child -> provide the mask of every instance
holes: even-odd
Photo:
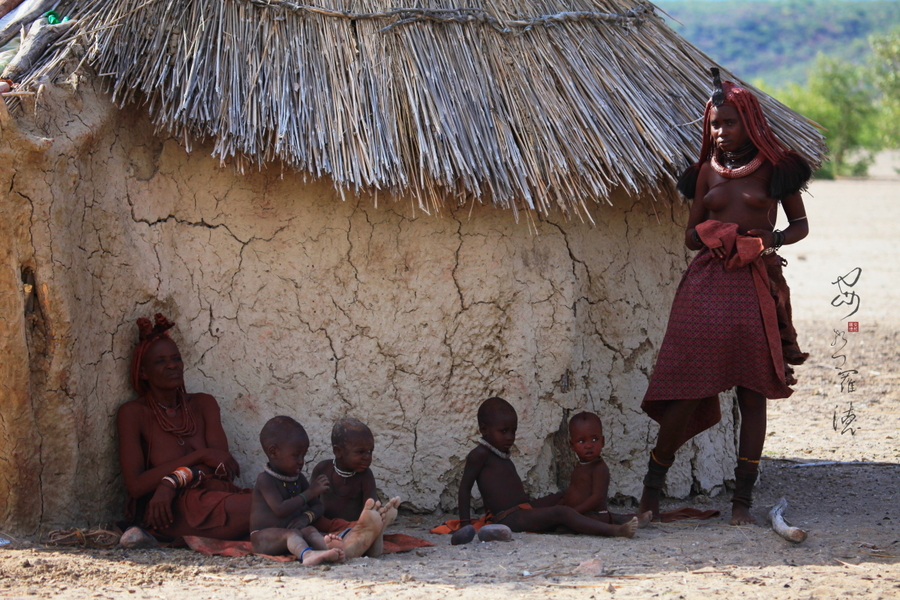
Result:
[[[395,520],[400,502],[400,498],[393,498],[382,507],[378,499],[374,474],[370,468],[374,447],[374,436],[365,424],[354,418],[343,418],[336,422],[332,430],[333,459],[321,461],[313,470],[312,477],[315,481],[322,480],[328,484],[321,497],[324,507],[324,515],[316,524],[319,529],[333,533],[346,532],[345,522],[354,521],[368,502],[372,502],[382,517],[385,528]],[[371,547],[364,549],[364,554],[373,558],[382,554],[382,535],[378,535]]]
[[[467,458],[459,490],[459,510],[461,525],[470,523],[470,504],[472,485],[477,482],[486,508],[493,516],[493,522],[508,526],[514,532],[541,532],[564,526],[575,532],[604,536],[633,537],[637,527],[637,519],[632,519],[623,524],[610,524],[586,517],[569,506],[561,505],[552,506],[558,495],[530,502],[514,465],[509,458],[509,451],[514,443],[517,426],[517,415],[514,408],[502,398],[494,397],[483,402],[478,411],[478,423],[481,436],[480,445],[470,452]]]
[[[329,486],[327,479],[321,476],[310,485],[301,472],[309,445],[309,439],[303,427],[291,417],[279,416],[268,420],[260,434],[260,441],[268,459],[265,471],[258,476],[253,493],[250,522],[252,546],[255,553],[275,555],[290,552],[305,565],[313,565],[325,562],[340,562],[344,560],[344,550],[340,547],[329,547],[325,539],[312,524],[324,511],[319,497]],[[333,535],[328,541],[335,542]]]
[[[599,417],[593,413],[581,412],[573,417],[569,422],[570,445],[578,457],[579,462],[572,472],[569,485],[558,504],[570,507],[582,514],[605,523],[620,524],[629,522],[635,515],[617,515],[609,512],[607,505],[607,496],[610,476],[609,469],[601,455],[605,444],[602,423]],[[648,511],[638,516],[638,527],[645,527],[650,521],[653,512]]]

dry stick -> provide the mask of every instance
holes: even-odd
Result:
[[[788,503],[785,498],[781,498],[769,512],[767,518],[771,525],[773,530],[786,540],[795,543],[800,543],[806,540],[808,535],[806,531],[789,525],[784,519],[783,514],[787,507]]]

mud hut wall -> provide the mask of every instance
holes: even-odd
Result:
[[[565,420],[580,409],[599,412],[605,423],[613,493],[637,496],[655,426],[639,409],[673,293],[688,258],[682,248],[684,208],[646,198],[613,197],[614,207],[597,207],[595,228],[558,217],[516,224],[510,213],[479,206],[449,210],[439,217],[412,210],[412,202],[362,196],[341,201],[329,183],[271,170],[240,175],[219,165],[204,146],[189,154],[175,140],[159,138],[139,112],[115,111],[101,96],[48,89],[33,124],[34,134],[53,138],[52,147],[35,160],[18,162],[3,201],[32,214],[18,229],[12,249],[5,247],[1,299],[13,314],[24,315],[17,263],[32,261],[38,282],[43,336],[28,343],[26,318],[3,321],[4,340],[20,340],[0,375],[22,385],[29,369],[29,394],[5,390],[0,428],[3,492],[13,494],[13,477],[31,458],[10,454],[16,429],[41,466],[38,486],[43,509],[38,519],[23,508],[8,509],[3,521],[18,528],[102,522],[119,516],[125,493],[118,473],[114,422],[117,406],[134,396],[127,382],[135,319],[160,310],[179,323],[174,335],[185,357],[187,387],[217,396],[232,449],[243,468],[241,482],[251,486],[265,461],[256,437],[264,421],[277,414],[292,414],[308,428],[312,442],[307,464],[330,457],[329,431],[335,419],[349,414],[368,422],[377,439],[373,466],[382,494],[402,496],[410,509],[454,509],[461,467],[478,434],[474,415],[482,398],[502,394],[517,408],[520,422],[514,459],[532,495],[556,491],[574,460],[565,443]],[[724,422],[686,447],[670,477],[668,493],[683,496],[693,488],[711,491],[724,481],[734,441],[729,399]]]

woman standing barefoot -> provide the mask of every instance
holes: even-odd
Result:
[[[639,512],[650,510],[658,520],[660,490],[677,451],[687,440],[721,420],[718,393],[736,386],[741,417],[739,449],[731,524],[754,523],[749,510],[766,431],[766,399],[790,397],[795,380],[790,365],[801,364],[808,355],[800,351],[791,321],[789,291],[780,271],[784,261],[774,252],[783,245],[796,243],[808,235],[808,223],[800,193],[812,173],[806,161],[774,136],[753,93],[730,82],[720,82],[717,68],[713,70],[716,89],[705,110],[700,160],[686,170],[679,181],[679,191],[693,201],[685,234],[686,247],[699,251],[681,281],[673,303],[667,329],[642,409],[661,425],[655,448],[651,452]],[[783,232],[774,230],[779,202],[790,224]]]

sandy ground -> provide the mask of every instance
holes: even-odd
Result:
[[[257,558],[205,558],[186,550],[125,551],[52,549],[23,539],[0,548],[0,597],[61,596],[76,598],[274,598],[355,597],[400,599],[549,597],[565,599],[626,598],[900,598],[900,518],[896,510],[900,494],[900,391],[897,354],[900,337],[900,314],[890,310],[900,304],[900,179],[893,170],[900,162],[881,162],[870,180],[813,183],[807,203],[812,233],[807,240],[782,252],[790,262],[785,273],[794,290],[795,316],[803,345],[813,356],[798,372],[800,382],[791,400],[771,402],[767,447],[754,513],[761,524],[769,507],[782,496],[789,500],[788,520],[810,532],[808,540],[796,546],[782,539],[765,526],[729,527],[726,496],[670,502],[669,507],[684,505],[723,510],[721,518],[650,526],[631,540],[555,535],[517,534],[512,542],[450,547],[447,537],[429,535],[427,529],[442,520],[442,516],[403,516],[393,529],[432,540],[436,546],[376,560],[358,559],[343,565],[309,568]],[[832,306],[841,292],[833,282],[857,268],[862,270],[856,283],[842,292],[856,292],[860,310],[848,320],[859,322],[859,333],[844,333],[848,344],[835,353],[835,330],[846,332],[848,305]],[[841,391],[840,370],[854,369],[855,391]],[[582,562],[594,559],[603,567],[597,574],[574,573]]]

